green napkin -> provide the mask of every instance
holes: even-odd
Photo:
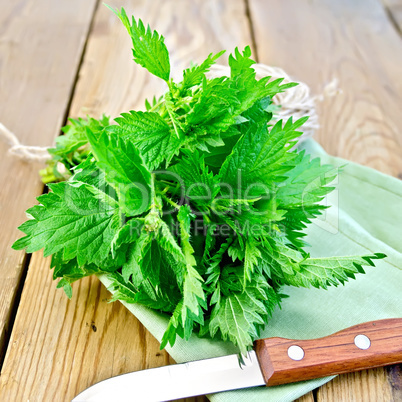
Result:
[[[363,255],[381,251],[389,256],[384,260],[376,262],[376,268],[366,267],[366,275],[359,275],[344,286],[329,288],[329,290],[307,289],[288,287],[285,291],[290,297],[283,302],[282,309],[275,312],[262,334],[262,338],[277,336],[288,338],[303,339],[322,337],[347,327],[367,321],[379,319],[401,317],[402,313],[401,287],[402,275],[402,182],[394,178],[365,167],[327,155],[315,141],[309,140],[302,145],[312,156],[320,156],[323,163],[329,163],[335,166],[344,166],[338,178],[337,188],[329,197],[330,208],[309,227],[307,240],[312,246],[310,250],[312,256],[353,255]],[[332,376],[327,378],[274,387],[260,387],[219,393],[208,396],[212,402],[291,401],[330,380]],[[173,348],[167,347],[168,352],[178,363],[224,355],[238,352],[230,343],[216,340],[200,339],[194,335],[189,341],[177,340]],[[145,326],[160,342],[169,319],[165,316],[139,305],[123,303]],[[105,276],[100,276],[100,279],[107,288],[111,284]]]

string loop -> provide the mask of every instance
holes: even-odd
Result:
[[[34,146],[22,145],[19,141],[15,134],[13,133],[6,127],[0,122],[0,137],[3,137],[10,145],[8,152],[9,153],[26,161],[38,161],[43,162],[49,159],[49,155],[47,151],[47,147]]]

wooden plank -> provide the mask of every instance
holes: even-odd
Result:
[[[184,0],[155,1],[151,2],[142,0],[130,1],[110,1],[118,7],[124,6],[128,14],[134,13],[164,35],[166,44],[171,54],[171,69],[173,76],[180,76],[181,70],[192,62],[202,62],[209,53],[226,49],[231,52],[236,46],[243,47],[251,43],[251,39],[243,1],[236,0],[229,3],[223,0],[217,1],[193,1],[191,5]],[[99,15],[92,33],[85,62],[80,73],[80,78],[70,113],[73,116],[98,115],[104,112],[112,116],[116,116],[126,109],[144,109],[144,99],[165,90],[165,84],[159,79],[149,74],[146,70],[135,65],[132,60],[131,43],[126,31],[122,29],[115,16],[100,6]],[[226,59],[224,55],[218,62],[225,63]],[[169,14],[172,18],[163,18]]]
[[[281,67],[296,79],[307,82],[317,94],[333,78],[337,78],[343,94],[324,100],[319,109],[321,128],[316,134],[316,138],[328,152],[372,167],[389,174],[402,178],[402,122],[399,115],[402,102],[400,71],[402,63],[402,43],[401,38],[390,22],[381,4],[377,0],[352,1],[343,0],[335,2],[329,0],[317,1],[290,0],[286,2],[266,2],[262,0],[249,0],[250,9],[256,43],[260,62]],[[389,370],[381,368],[360,373],[340,376],[317,391],[317,401],[330,401],[393,400],[398,400],[396,395],[400,396],[401,382],[395,379],[398,375],[386,376]],[[395,365],[392,372],[399,372]]]
[[[60,125],[64,119],[69,101],[69,97],[74,81],[94,9],[97,0],[80,1],[74,0],[59,3],[49,0],[25,0],[16,2],[0,2],[0,98],[0,122],[14,132],[22,143],[30,145],[51,145],[58,133]],[[12,251],[11,245],[20,236],[16,228],[25,220],[24,212],[34,201],[34,197],[42,192],[43,187],[38,177],[38,169],[43,166],[38,163],[25,163],[7,154],[8,146],[4,141],[0,141],[0,225],[1,229],[0,240],[0,360],[1,362],[9,334],[9,326],[14,304],[23,272],[25,256],[23,252]]]
[[[43,259],[40,253],[35,253],[26,280],[9,348],[1,375],[0,400],[27,400],[38,401],[71,400],[73,396],[99,378],[105,378],[131,370],[148,368],[156,362],[162,366],[170,361],[166,352],[159,352],[157,342],[139,323],[132,314],[119,303],[106,303],[110,296],[104,287],[99,286],[99,281],[94,278],[87,278],[73,285],[74,297],[70,302],[61,291],[56,291],[49,270],[49,259]],[[108,361],[106,350],[112,350],[116,358],[112,361]],[[136,354],[137,350],[142,350],[141,355]]]
[[[386,370],[379,368],[378,369],[366,370],[359,372],[347,374],[336,377],[333,381],[318,389],[317,394],[317,401],[346,401],[350,402],[371,401],[382,402],[397,401],[397,399],[393,399],[392,389],[387,377]]]
[[[395,401],[402,401],[402,364],[401,364],[393,366],[387,367],[387,380],[391,386],[391,390],[394,402]]]
[[[313,402],[315,401],[314,397],[313,392],[310,392],[304,395],[300,398],[299,398],[294,402]]]
[[[42,401],[69,400],[88,386],[110,376],[146,368],[161,366],[173,362],[165,352],[159,350],[159,344],[133,316],[119,303],[106,303],[110,296],[96,278],[88,278],[73,285],[73,299],[69,302],[60,290],[56,290],[49,269],[49,260],[44,260],[39,253],[35,253],[31,261],[9,347],[1,375],[0,400],[21,400]],[[122,25],[112,13],[104,7],[98,7],[70,112],[72,116],[89,114],[96,117],[105,112],[113,116],[133,108],[142,108],[144,97],[161,91],[158,80],[151,78],[144,70],[133,63],[130,40]],[[164,34],[167,46],[171,51],[174,69],[192,61],[201,62],[210,52],[251,43],[243,1],[209,1],[161,0],[156,1],[124,0],[107,1],[110,5],[124,6],[130,15],[134,10],[136,15]],[[186,399],[190,401],[205,401],[206,397]]]
[[[402,0],[382,0],[389,17],[391,21],[394,25],[399,34],[402,35]]]
[[[390,23],[381,4],[374,0],[346,1],[305,1],[290,0],[286,2],[266,2],[262,0],[250,0],[250,8],[261,62],[282,67],[292,76],[307,83],[317,93],[321,93],[324,85],[337,78],[343,94],[325,100],[319,109],[321,128],[316,134],[316,138],[328,152],[370,166],[388,174],[402,177],[402,122],[400,118],[400,107],[402,100],[400,69],[402,62],[401,39]],[[297,9],[297,13],[288,12]]]

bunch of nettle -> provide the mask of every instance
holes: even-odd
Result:
[[[270,124],[273,109],[271,97],[297,84],[281,85],[282,79],[270,81],[270,76],[257,81],[249,48],[229,56],[230,77],[208,79],[205,74],[222,53],[211,55],[201,64],[185,70],[182,82],[176,83],[170,78],[169,55],[162,36],[145,28],[141,20],[129,20],[123,8],[117,14],[132,37],[134,61],[168,84],[168,91],[160,98],[146,103],[146,112],[130,111],[115,119],[116,124],[110,124],[108,117],[72,120],[52,150],[51,176],[59,177],[57,166],[63,163],[69,172],[67,180],[49,184],[49,192],[38,197],[39,204],[26,211],[29,219],[19,228],[27,235],[15,242],[13,248],[33,252],[43,248],[45,256],[52,255],[53,278],[61,278],[58,284],[71,297],[71,283],[82,277],[99,273],[105,274],[113,281],[114,299],[141,304],[170,315],[170,320],[162,342],[162,348],[169,342],[173,344],[177,335],[186,339],[195,331],[200,335],[220,336],[233,342],[245,353],[283,297],[283,286],[323,287],[343,283],[358,273],[363,273],[362,265],[374,265],[372,261],[385,255],[312,258],[304,251],[303,228],[326,207],[320,203],[333,188],[327,185],[336,177],[333,168],[293,148],[302,132],[297,131],[308,118]]]

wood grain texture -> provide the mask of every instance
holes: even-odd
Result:
[[[83,280],[73,285],[73,299],[69,301],[61,290],[56,290],[49,267],[49,260],[42,259],[41,252],[34,254],[29,269],[11,339],[1,375],[0,400],[16,400],[45,401],[68,400],[92,384],[114,375],[173,363],[165,351],[159,351],[159,344],[137,320],[119,303],[107,304],[110,295],[95,277]],[[97,10],[80,72],[69,115],[75,117],[88,114],[97,117],[104,112],[114,117],[124,111],[142,108],[146,97],[160,94],[164,87],[148,73],[132,61],[131,44],[125,29],[113,13],[101,6]],[[243,1],[172,1],[108,0],[109,5],[119,7],[124,6],[129,14],[133,13],[163,33],[172,58],[172,67],[174,71],[193,61],[200,62],[211,52],[245,46],[251,42]],[[206,401],[205,397],[185,399],[189,401]]]
[[[296,402],[314,402],[315,400],[314,395],[312,391],[310,391],[310,392],[297,399]]]
[[[317,391],[317,401],[358,402],[384,402],[401,401],[394,397],[386,372],[382,367],[377,369],[367,370],[354,373],[345,374],[337,377],[329,383],[321,387]]]
[[[393,24],[400,35],[402,35],[402,0],[382,0],[383,3],[386,11],[387,12],[392,24]]]
[[[16,135],[22,143],[30,145],[51,145],[58,134],[68,106],[70,92],[73,85],[96,1],[92,0],[85,1],[75,0],[58,4],[50,0],[25,0],[16,2],[0,2],[0,121]],[[35,202],[35,197],[42,193],[43,186],[37,174],[40,164],[23,162],[7,154],[9,145],[0,139],[0,225],[1,229],[0,240],[0,361],[2,359],[9,333],[9,326],[14,304],[24,269],[25,256],[23,252],[17,252],[11,249],[11,245],[20,235],[16,228],[25,220],[24,211]]]
[[[386,382],[383,383],[390,383],[392,396],[394,401],[402,401],[402,364],[397,365],[388,367],[386,371],[387,375]]]
[[[320,1],[296,0],[266,2],[262,0],[250,0],[251,15],[261,62],[281,67],[297,80],[305,81],[317,93],[322,93],[323,87],[334,78],[338,79],[342,94],[325,100],[319,107],[321,127],[316,134],[316,138],[329,153],[349,159],[398,177],[402,177],[402,121],[400,117],[400,106],[402,102],[402,82],[400,78],[400,66],[402,65],[401,38],[389,22],[385,11],[380,2],[376,0],[336,1],[324,0]]]
[[[169,363],[169,357],[166,352],[158,351],[158,343],[142,326],[129,311],[119,303],[107,303],[111,296],[95,277],[85,279],[73,284],[74,297],[70,302],[61,291],[56,290],[49,268],[50,259],[44,259],[39,251],[34,254],[26,280],[14,328],[1,375],[0,401],[54,401],[71,400],[75,395],[95,382],[127,371],[145,369],[155,365],[164,365]],[[108,359],[110,355],[114,356],[113,360]]]
[[[336,77],[342,94],[324,100],[319,106],[321,127],[316,134],[316,138],[329,153],[375,168],[386,173],[402,178],[402,121],[399,116],[402,102],[402,82],[400,78],[400,68],[402,64],[402,41],[398,31],[391,23],[386,11],[379,0],[340,1],[320,0],[289,0],[285,2],[257,0],[248,0],[256,44],[260,62],[281,67],[296,79],[306,82],[316,94],[322,93],[323,87]],[[401,381],[393,379],[387,375],[389,370],[381,368],[361,373],[343,375],[320,388],[317,394],[317,401],[382,401],[401,400]],[[400,1],[384,0],[393,12],[394,19],[398,21],[397,12]],[[368,388],[374,399],[365,398]],[[390,370],[400,373],[399,365]],[[392,394],[383,391],[391,386]]]
[[[77,88],[71,108],[70,116],[84,116],[88,114],[95,117],[104,112],[114,117],[118,116],[122,111],[133,109],[144,109],[144,100],[163,93],[166,89],[165,83],[132,62],[131,42],[129,36],[116,16],[104,7],[100,7],[91,35],[84,63],[81,69]],[[141,0],[123,1],[109,1],[114,7],[124,7],[129,15],[134,14],[159,32],[163,33],[166,45],[170,53],[171,63],[171,76],[180,78],[182,69],[188,67],[191,62],[202,62],[210,53],[226,49],[231,52],[236,46],[243,47],[251,43],[251,39],[243,0],[229,1],[197,0],[190,3],[186,0],[152,1]],[[226,65],[227,57],[223,56],[218,62]]]
[[[273,386],[293,382],[301,381],[382,366],[402,362],[402,318],[400,319],[388,319],[369,322],[357,325],[319,339],[299,340],[293,340],[282,338],[269,338],[256,341],[256,351],[265,380],[268,386]],[[304,357],[300,360],[293,360],[288,355],[288,349],[296,345],[304,350]],[[357,335],[363,335],[369,338],[371,344],[366,349],[360,348],[354,343]]]
[[[319,6],[317,12],[305,1],[289,2],[287,6],[274,2],[254,1],[250,3],[254,22],[260,20],[256,30],[257,45],[263,62],[280,65],[299,79],[305,80],[318,91],[337,72],[341,72],[341,84],[348,84],[346,98],[331,99],[322,105],[324,127],[319,134],[327,150],[359,161],[395,174],[401,170],[393,164],[400,145],[395,139],[399,123],[394,119],[396,106],[390,108],[376,99],[378,88],[380,100],[399,102],[400,81],[395,80],[397,67],[384,66],[384,58],[367,66],[371,46],[380,53],[381,58],[395,53],[396,63],[399,59],[395,33],[385,22],[385,12],[379,12],[377,6],[370,10],[352,11],[352,7],[362,7],[361,3]],[[42,401],[67,400],[93,383],[116,374],[173,363],[166,352],[159,351],[159,344],[132,315],[118,303],[108,304],[109,294],[94,277],[75,283],[73,300],[68,301],[62,292],[56,290],[49,269],[49,262],[36,253],[31,262],[11,340],[2,372],[0,387],[0,400],[19,400]],[[158,82],[131,61],[130,40],[116,17],[101,6],[97,12],[70,112],[71,116],[90,114],[96,117],[105,112],[113,116],[124,110],[142,107],[144,98],[162,90]],[[243,1],[144,1],[107,1],[113,5],[123,6],[162,32],[175,60],[172,66],[176,70],[190,60],[201,61],[209,52],[252,43]],[[350,383],[343,394],[330,385],[321,388],[317,395],[320,401],[352,400],[368,394],[368,390],[380,400],[389,396],[397,400],[400,387],[400,371],[394,366],[390,371],[377,371],[359,373]],[[15,167],[19,185],[12,192],[18,196],[26,191],[28,176],[34,183],[37,167],[28,164],[25,168]],[[318,72],[311,67],[311,59],[304,54],[323,55],[324,60]],[[22,222],[24,209],[33,203],[31,194],[21,208],[14,200],[12,206]],[[300,9],[301,13],[282,20],[283,8]],[[47,145],[47,137],[31,138],[32,144]],[[265,30],[267,23],[272,36],[265,36],[261,46],[261,25]],[[369,20],[354,26],[359,15],[366,16],[372,14]],[[349,138],[350,127],[359,127],[358,137]],[[379,145],[381,158],[372,158],[372,149]],[[62,70],[65,76],[53,85],[65,85],[69,74]],[[367,33],[369,43],[360,45],[372,23],[373,33]],[[268,60],[266,47],[273,50],[274,59]],[[305,402],[314,400],[311,393],[299,400]],[[303,16],[311,22],[307,29],[301,23]],[[72,7],[75,15],[87,2],[81,2],[80,7]],[[42,119],[43,129],[49,130],[48,120]],[[338,123],[339,111],[348,110]],[[288,50],[297,46],[301,47],[293,54]],[[26,120],[22,118],[18,122],[24,129]],[[349,14],[343,15],[342,7],[349,10]],[[37,20],[44,20],[47,13],[43,13]],[[348,124],[348,130],[341,129],[341,124]],[[365,126],[364,118],[373,115]],[[201,397],[186,400],[206,401]],[[0,33],[8,25],[2,23]],[[53,54],[57,60],[65,56]],[[7,255],[0,250],[0,259]],[[52,127],[57,131],[60,121]],[[384,80],[382,74],[385,70],[388,75]],[[361,154],[358,144],[364,144]],[[16,231],[9,237],[14,241]],[[319,43],[328,47],[314,47]],[[52,70],[59,69],[60,61]],[[384,144],[378,137],[384,135]],[[70,36],[75,34],[70,26]],[[328,19],[320,22],[323,15]]]

